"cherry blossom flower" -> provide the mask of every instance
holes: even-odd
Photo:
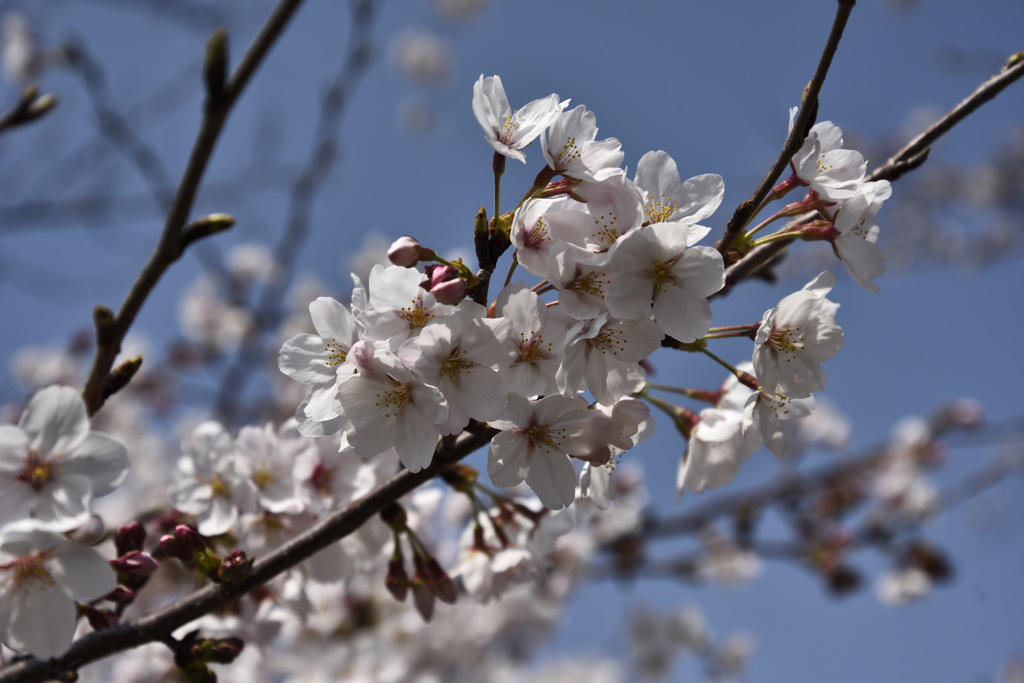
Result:
[[[304,508],[299,495],[299,487],[293,475],[295,463],[306,452],[316,450],[312,443],[299,433],[294,421],[288,421],[277,432],[269,423],[262,428],[251,426],[242,427],[235,440],[235,447],[239,474],[249,478],[257,490],[257,499],[261,508],[271,513],[297,513]]]
[[[387,267],[376,265],[370,272],[366,307],[356,313],[357,323],[363,327],[361,338],[366,340],[386,342],[391,350],[396,350],[406,338],[417,335],[424,326],[449,314],[454,307],[438,303],[434,295],[419,286],[424,276],[415,269],[392,266]],[[353,303],[357,299],[354,292]]]
[[[355,372],[355,365],[346,361],[352,345],[358,340],[358,331],[353,316],[344,305],[330,297],[320,297],[309,304],[310,315],[317,333],[296,335],[284,343],[279,354],[278,366],[283,373],[295,380],[310,387],[310,395],[301,408],[300,422],[310,421],[320,423],[336,420],[339,416],[335,397],[337,386]]]
[[[840,201],[854,196],[865,175],[866,161],[858,151],[842,149],[842,130],[831,122],[826,121],[817,123],[813,126],[799,151],[794,155],[791,164],[797,177],[827,201]],[[790,123],[791,130],[797,109],[791,108]]]
[[[531,274],[544,278],[548,277],[549,259],[549,252],[557,243],[552,238],[548,215],[568,211],[582,213],[586,212],[586,205],[567,197],[532,199],[523,203],[514,213],[509,239],[516,248],[516,260]]]
[[[638,363],[659,347],[664,334],[658,326],[648,318],[635,318],[631,320],[618,320],[603,313],[595,319],[576,323],[567,335],[564,358],[556,376],[559,390],[564,393],[575,394],[583,382],[600,404],[611,405],[628,393],[638,390],[644,375]]]
[[[580,248],[575,258],[596,266],[606,266],[620,238],[643,225],[642,192],[628,179],[623,175],[613,177],[599,183],[587,183],[576,188],[575,193],[585,201],[584,211],[568,211],[550,212],[547,216],[551,234],[556,239]]]
[[[75,632],[77,617],[75,602],[91,602],[109,593],[116,587],[116,576],[108,563],[93,549],[69,541],[59,534],[22,524],[7,527],[0,534],[0,632],[0,640],[13,649],[44,659],[61,655],[70,647]]]
[[[503,431],[492,439],[488,455],[488,472],[495,486],[508,488],[516,486],[524,481],[538,496],[543,504],[552,509],[560,509],[571,504],[575,498],[576,484],[576,473],[569,459],[570,455],[587,456],[592,452],[595,422],[588,415],[586,402],[583,398],[554,395],[533,402],[518,394],[509,393],[505,419],[492,421],[491,425]],[[607,444],[607,433],[603,440]]]
[[[468,425],[470,418],[485,421],[499,417],[505,408],[508,390],[505,381],[492,367],[503,358],[502,344],[509,334],[510,322],[506,319],[497,320],[484,318],[485,308],[467,299],[460,305],[456,313],[438,322],[426,326],[418,336],[406,341],[398,350],[398,357],[416,378],[439,389],[449,404],[446,421],[436,425],[441,435],[458,434]]]
[[[811,413],[815,406],[814,396],[803,398],[793,398],[776,391],[773,395],[761,390],[751,393],[744,407],[743,428],[744,434],[754,427],[758,430],[764,444],[778,457],[782,457],[784,453],[784,438],[782,426],[783,421],[805,417]]]
[[[497,314],[511,322],[511,328],[504,346],[508,349],[507,357],[499,362],[499,371],[507,382],[509,390],[529,396],[544,395],[556,392],[555,375],[562,360],[566,334],[574,322],[556,308],[548,308],[539,297],[521,281],[510,284],[498,296],[496,307]]]
[[[620,143],[615,137],[599,141],[595,140],[598,129],[596,125],[596,116],[582,104],[567,112],[560,112],[549,127],[541,133],[541,149],[549,167],[556,173],[573,179],[597,182],[625,173],[619,167],[624,157]]]
[[[677,502],[685,489],[698,493],[708,489],[721,487],[731,483],[744,461],[761,448],[761,442],[755,430],[748,430],[745,436],[742,429],[743,413],[733,409],[707,408],[701,411],[699,421],[688,441],[687,448],[680,462],[677,477]]]
[[[79,526],[88,519],[93,498],[111,493],[125,478],[130,470],[127,450],[121,442],[107,435],[91,431],[85,404],[79,393],[68,387],[51,386],[41,390],[32,397],[21,414],[18,425],[0,425],[0,525],[32,518],[41,528],[57,531],[67,531]]]
[[[743,429],[743,408],[752,391],[731,375],[722,386],[720,399],[714,407],[706,408],[700,412],[699,420],[688,438],[687,448],[680,461],[677,474],[677,503],[685,489],[699,493],[705,490],[726,485],[732,481],[744,461],[761,448],[761,442],[756,431]],[[750,363],[739,365],[740,370],[748,371]]]
[[[435,424],[444,424],[448,414],[448,406],[443,395],[437,388],[414,379],[411,373],[394,356],[383,350],[378,353],[365,342],[360,342],[353,349],[359,373],[340,386],[338,397],[350,422],[347,432],[349,441],[358,455],[369,458],[394,448],[404,465],[414,473],[429,465],[432,459],[439,434]]]
[[[933,583],[927,573],[915,566],[908,566],[889,571],[881,576],[876,585],[876,593],[879,600],[887,606],[899,606],[923,598],[931,592]]]
[[[885,257],[877,243],[879,228],[874,218],[884,202],[891,194],[891,187],[888,181],[883,180],[860,184],[858,193],[844,201],[836,215],[833,224],[838,234],[832,242],[835,253],[842,261],[851,276],[861,287],[876,294],[880,289],[872,280],[885,272]]]
[[[171,482],[168,487],[168,499],[177,510],[196,516],[196,528],[203,536],[214,536],[228,532],[243,512],[256,511],[257,489],[251,479],[240,472],[231,438],[220,423],[208,421],[200,424],[182,444],[183,454],[179,459]]]
[[[577,320],[583,320],[593,318],[606,311],[605,294],[611,281],[611,271],[606,267],[594,266],[588,262],[587,253],[575,246],[560,241],[552,247],[549,256],[549,270],[547,278],[559,292],[558,301],[560,309]]]
[[[695,224],[712,215],[724,199],[724,179],[718,174],[707,174],[693,177],[681,183],[676,163],[668,153],[659,150],[646,153],[639,161],[634,182],[643,194],[645,223],[680,222]],[[706,228],[694,241],[701,239],[710,230]]]
[[[821,363],[831,358],[842,348],[843,332],[833,317],[839,306],[825,297],[835,285],[835,275],[830,271],[824,271],[801,290],[783,298],[778,306],[765,312],[762,323],[757,332],[753,354],[753,364],[756,376],[763,390],[770,393],[777,390],[792,398],[804,398],[824,388],[827,379]]]
[[[692,226],[682,223],[657,223],[628,234],[621,239],[612,257],[611,265],[615,275],[605,298],[611,315],[624,319],[639,317],[653,311],[653,318],[667,334],[682,342],[691,342],[707,333],[713,318],[707,297],[721,289],[726,281],[722,256],[712,247],[690,247]]]
[[[474,86],[472,106],[475,117],[484,131],[484,138],[498,153],[525,163],[525,154],[521,151],[550,125],[569,102],[560,103],[557,93],[532,101],[514,112],[509,104],[499,75],[485,78],[482,74]]]

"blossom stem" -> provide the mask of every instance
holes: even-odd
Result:
[[[791,241],[797,239],[798,235],[794,234],[793,229],[787,229],[753,241],[750,246],[752,248],[772,242],[781,241]]]
[[[839,0],[833,24],[815,72],[805,91],[803,102],[795,119],[791,130],[775,162],[751,197],[739,205],[731,218],[717,247],[722,254],[726,254],[743,229],[749,222],[753,213],[770,193],[772,188],[802,144],[813,117],[817,111],[819,94],[844,31],[846,24],[855,4],[855,0]]]
[[[739,377],[739,372],[736,368],[713,353],[705,348],[701,349],[701,351],[710,358],[731,372],[735,376]]]
[[[703,339],[712,339],[749,336],[759,328],[761,323],[757,322],[752,324],[741,325],[713,328],[709,329],[709,333],[704,336]]]
[[[513,274],[518,264],[517,254],[514,254],[512,260],[508,273],[505,280],[504,287],[508,286],[512,280]]]
[[[506,157],[496,151],[493,157],[492,166],[494,177],[494,194],[495,198],[494,207],[494,216],[497,217],[501,215],[499,208],[500,206],[500,190],[501,178],[505,170],[506,162]]]
[[[653,383],[648,383],[645,388],[646,392],[647,388],[679,394],[686,396],[692,399],[712,404],[716,404],[720,397],[720,392],[714,392],[701,389],[675,387]],[[645,392],[643,396],[648,396]]]

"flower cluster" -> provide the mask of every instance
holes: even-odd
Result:
[[[575,460],[599,468],[615,453],[630,449],[653,426],[647,407],[646,359],[662,345],[704,351],[713,319],[709,299],[725,285],[725,261],[717,249],[699,244],[711,229],[703,225],[724,199],[724,181],[716,174],[681,179],[675,160],[663,150],[642,155],[632,181],[621,167],[625,155],[615,138],[598,140],[595,116],[582,105],[572,109],[554,93],[513,111],[498,77],[480,77],[474,88],[473,110],[495,155],[496,195],[506,156],[526,162],[525,147],[538,138],[546,165],[516,208],[477,228],[478,253],[493,253],[496,241],[515,248],[512,269],[519,265],[540,281],[534,286],[511,278],[488,306],[486,286],[493,264],[476,274],[460,262],[447,262],[410,235],[397,240],[388,251],[392,266],[375,266],[366,281],[357,280],[350,307],[326,297],[309,304],[316,334],[301,334],[284,343],[279,359],[280,370],[306,387],[306,397],[296,414],[299,432],[312,436],[341,433],[357,454],[368,458],[393,450],[411,472],[430,466],[438,439],[483,422],[498,430],[489,447],[488,472],[494,484],[509,488],[525,482],[549,509],[572,505],[578,488]],[[836,281],[828,270],[765,314],[754,336],[753,373],[733,368],[731,384],[713,395],[712,407],[683,421],[690,448],[680,466],[679,489],[701,490],[729,482],[743,460],[764,444],[781,456],[784,421],[809,414],[826,378],[821,365],[840,349],[844,334],[835,321],[836,304],[826,298]],[[794,176],[775,189],[775,199],[800,186],[809,186],[808,198],[781,211],[776,218],[816,209],[828,221],[788,228],[766,240],[827,235],[861,284],[878,274],[857,257],[875,248],[877,226],[870,222],[888,191],[887,184],[865,182],[863,157],[841,147],[841,131],[829,122],[815,125],[793,162]],[[765,223],[743,234],[739,248],[750,249],[762,241],[752,237]]]
[[[308,305],[314,332],[292,335],[279,351],[278,366],[304,393],[293,418],[281,425],[245,426],[233,434],[218,421],[201,422],[184,440],[166,491],[170,509],[156,522],[162,551],[211,580],[228,583],[245,578],[254,561],[338,509],[365,496],[401,467],[416,473],[432,465],[439,442],[452,443],[464,432],[490,436],[486,469],[494,486],[530,488],[536,497],[478,487],[473,468],[447,467],[441,476],[466,507],[451,578],[421,540],[441,505],[437,489],[410,495],[276,584],[274,600],[254,599],[259,624],[293,625],[316,613],[317,594],[337,596],[325,585],[343,583],[373,600],[383,587],[398,601],[396,622],[412,608],[431,620],[436,600],[452,604],[459,589],[482,602],[525,594],[527,579],[563,562],[563,594],[596,545],[636,533],[642,525],[643,487],[628,475],[611,478],[624,454],[653,433],[650,405],[667,413],[689,443],[678,468],[677,493],[729,484],[744,461],[763,446],[780,456],[792,445],[785,422],[810,414],[827,378],[822,364],[841,350],[844,334],[836,321],[835,276],[827,270],[767,311],[758,323],[714,328],[710,299],[726,286],[726,265],[764,243],[777,240],[829,240],[857,283],[873,291],[882,267],[874,217],[890,190],[887,183],[865,181],[866,163],[856,151],[842,149],[841,131],[829,122],[815,125],[792,162],[793,176],[774,188],[771,200],[803,187],[808,196],[742,233],[729,250],[700,244],[712,229],[704,225],[723,201],[724,181],[713,173],[682,179],[675,161],[663,150],[642,155],[630,180],[618,140],[597,138],[596,115],[553,94],[513,111],[498,77],[481,77],[474,88],[473,111],[494,154],[495,214],[480,210],[474,229],[479,271],[405,236],[392,243],[383,262],[357,277],[349,304],[321,296]],[[15,649],[49,657],[67,650],[80,612],[97,628],[113,624],[158,563],[146,552],[142,525],[120,527],[115,544],[119,558],[109,561],[67,537],[85,538],[94,499],[112,492],[128,475],[127,448],[113,438],[92,431],[81,396],[70,388],[48,387],[32,397],[16,425],[0,426],[0,639]],[[704,354],[729,369],[727,379],[715,390],[664,387],[648,382],[652,353],[662,348]],[[197,346],[216,352],[236,345],[250,322],[221,313],[225,304],[208,288],[194,291],[183,311]],[[525,148],[538,139],[545,165],[515,208],[499,212],[500,182],[507,157],[526,162]],[[732,543],[709,543],[700,574],[724,582],[745,581],[758,572],[757,556]],[[276,267],[268,253],[250,247],[232,259],[231,271],[240,288],[275,278]],[[911,509],[918,462],[911,459],[879,481],[880,497]],[[751,361],[731,366],[707,349],[714,338],[744,336],[753,341]],[[755,234],[773,220],[812,213],[818,218],[757,239]],[[677,406],[653,395],[664,388],[706,404],[700,411]],[[502,289],[487,291],[500,256],[515,248]],[[211,640],[196,647],[241,654],[233,642]],[[660,663],[680,646],[673,640],[647,658]],[[580,542],[565,535],[582,524],[589,532]],[[536,282],[512,279],[520,265]],[[188,664],[202,672],[217,657]],[[602,516],[618,493],[617,515]],[[102,598],[116,603],[111,611],[94,606]],[[366,575],[386,576],[367,589]]]

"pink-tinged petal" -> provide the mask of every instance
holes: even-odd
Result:
[[[121,484],[128,475],[130,466],[126,446],[118,440],[101,433],[92,432],[60,463],[63,474],[84,476],[91,482],[93,497],[104,496]]]
[[[327,344],[320,336],[305,334],[300,334],[286,341],[280,351],[278,359],[278,367],[282,373],[302,384],[317,385],[334,381],[337,374],[337,366],[327,364],[328,357]]]
[[[432,424],[438,424],[447,418],[448,406],[443,394],[436,387],[415,382],[410,388],[411,401],[419,412]]]
[[[535,452],[530,459],[529,471],[526,477],[526,483],[537,495],[545,506],[551,509],[561,509],[569,505],[575,500],[576,484],[576,472],[567,456],[555,453]]]
[[[630,231],[619,240],[611,260],[612,270],[617,273],[626,273],[630,271],[649,271],[654,261],[669,256],[661,252],[662,248],[654,233],[650,228]],[[613,282],[613,287],[619,281],[617,277]]]
[[[92,548],[68,543],[50,555],[44,564],[55,579],[76,602],[87,602],[101,598],[111,592],[117,584],[115,573],[107,562]]]
[[[208,508],[198,515],[197,528],[200,534],[204,536],[216,536],[228,532],[238,519],[239,512],[229,499],[219,496],[214,496]]]
[[[31,580],[20,589],[8,591],[3,600],[9,611],[9,620],[3,640],[14,649],[29,653],[42,660],[61,655],[69,649],[74,635],[76,623],[76,611],[73,600],[62,590],[43,580]]]
[[[88,520],[90,514],[91,486],[89,479],[83,476],[68,475],[46,483],[39,492],[34,517],[44,528],[55,531],[66,531],[76,528]]]
[[[32,487],[25,483],[4,477],[0,481],[0,526],[13,522],[28,519],[35,508],[39,496]]]
[[[682,282],[685,288],[696,296],[707,297],[719,291],[725,284],[724,264],[721,255],[717,250],[711,247],[698,246],[687,249],[672,270],[678,281]]]
[[[639,270],[633,270],[620,275],[613,280],[606,294],[606,304],[610,313],[617,318],[625,320],[650,315],[652,297],[654,285],[649,275]]]
[[[835,241],[835,249],[851,277],[862,287],[868,291],[874,293],[880,292],[880,286],[871,281],[885,272],[885,258],[884,254],[877,244],[851,233],[846,233],[838,237]]]
[[[488,464],[487,469],[493,485],[503,488],[511,488],[518,485],[524,481],[531,465],[528,455],[529,447],[528,441],[525,436],[515,431],[504,431],[493,437],[488,453]]]
[[[309,304],[309,309],[313,324],[319,336],[326,342],[334,339],[339,343],[349,346],[356,338],[354,319],[348,309],[341,303],[330,297],[320,297]]]
[[[85,405],[79,393],[68,387],[51,386],[41,390],[32,397],[23,412],[19,421],[19,426],[29,437],[32,449],[44,454],[62,454],[67,452],[86,436],[89,430],[89,423]]]
[[[654,301],[654,316],[657,323],[667,334],[684,343],[692,342],[706,334],[712,322],[711,308],[706,298],[692,295],[687,290],[672,286]]]
[[[188,475],[175,480],[168,486],[168,498],[172,506],[178,510],[190,514],[200,514],[209,504],[213,496],[213,491],[210,485],[199,481],[193,477]]]
[[[690,178],[684,182],[677,196],[678,208],[672,217],[672,221],[684,221],[690,223],[697,223],[711,216],[720,205],[724,198],[724,179],[718,174],[705,174]]]
[[[336,404],[336,387],[332,384],[313,389],[303,408],[303,414],[311,420],[318,422],[323,422],[340,417],[337,409],[341,406]]]
[[[489,423],[499,430],[510,430],[516,428],[521,428],[527,426],[533,414],[533,404],[527,397],[521,394],[513,392],[509,392],[505,412],[505,419],[501,420],[494,420]]]
[[[413,409],[394,422],[394,447],[402,462],[410,472],[417,472],[431,464],[439,435],[433,424],[417,410]]]
[[[25,458],[29,455],[30,445],[26,436],[21,429],[13,425],[0,425],[0,472],[17,472],[21,470]]]

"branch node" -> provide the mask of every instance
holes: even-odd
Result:
[[[217,106],[223,98],[227,74],[228,51],[227,36],[225,29],[219,27],[211,36],[206,45],[203,72],[208,98],[206,104],[207,109]]]
[[[138,371],[141,367],[143,360],[142,356],[137,356],[124,362],[109,373],[104,382],[103,389],[103,400],[105,400],[126,386]]]
[[[227,230],[234,226],[236,221],[234,217],[225,213],[215,213],[197,219],[183,229],[180,238],[180,246],[181,252],[194,242]]]

